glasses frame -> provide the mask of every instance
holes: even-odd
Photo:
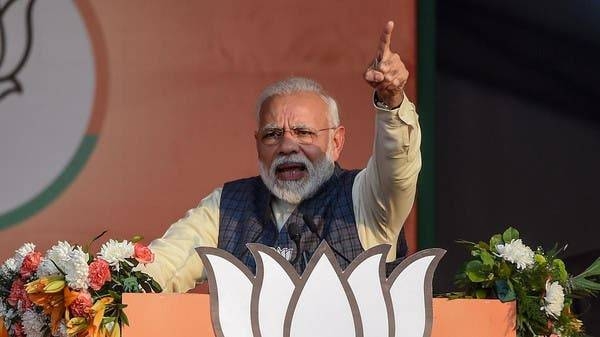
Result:
[[[335,130],[339,128],[339,126],[332,127],[320,129],[314,129],[307,127],[281,128],[272,128],[268,127],[257,131],[257,136],[262,145],[271,146],[279,145],[282,141],[286,132],[290,132],[290,134],[299,144],[306,145],[312,145],[315,141],[318,136],[319,132],[330,130]],[[265,130],[273,131],[277,131],[281,133],[275,141],[274,143],[265,143]],[[309,142],[301,141],[297,134],[297,130],[301,130],[310,131],[313,133],[310,137],[311,141]]]

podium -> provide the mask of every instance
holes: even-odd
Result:
[[[208,294],[191,294],[123,294],[123,303],[128,305],[125,311],[129,319],[130,326],[123,327],[123,337],[133,337],[175,336],[182,337],[214,337],[210,313],[210,300]],[[515,302],[503,303],[497,300],[471,300],[461,299],[451,300],[439,298],[433,298],[433,324],[431,337],[451,337],[455,336],[468,337],[516,337],[516,307]]]

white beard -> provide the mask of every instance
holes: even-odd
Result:
[[[295,205],[313,196],[324,183],[330,178],[334,171],[335,165],[329,149],[324,157],[313,164],[305,155],[298,153],[276,157],[269,168],[261,161],[259,161],[259,169],[260,175],[264,183],[274,196],[282,200]],[[278,180],[276,174],[276,167],[285,163],[301,163],[305,165],[307,173],[305,177],[299,180]]]

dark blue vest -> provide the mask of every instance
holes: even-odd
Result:
[[[343,269],[363,251],[358,235],[353,209],[352,186],[358,170],[343,170],[336,165],[333,175],[318,191],[314,196],[300,203],[287,220],[282,230],[278,232],[270,206],[273,196],[259,177],[248,178],[226,183],[223,188],[220,203],[220,217],[218,247],[232,253],[254,272],[255,268],[255,261],[246,246],[247,243],[259,243],[284,250],[293,251],[292,258],[298,253],[295,244],[290,238],[286,229],[293,225],[298,226],[302,238],[300,243],[302,254],[295,266],[296,270],[300,273],[304,270],[306,264],[321,241],[317,235],[313,233],[303,219],[311,219],[316,232],[327,241],[334,251],[339,265]],[[398,244],[397,255],[402,258],[406,255],[406,243],[402,231]]]

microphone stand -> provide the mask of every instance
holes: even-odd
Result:
[[[293,222],[291,222],[288,226],[287,230],[290,238],[295,244],[296,246],[296,254],[294,258],[291,262],[291,264],[295,266],[298,261],[299,261],[300,257],[304,255],[302,250],[301,247],[301,237],[302,237],[300,229],[297,223]]]

